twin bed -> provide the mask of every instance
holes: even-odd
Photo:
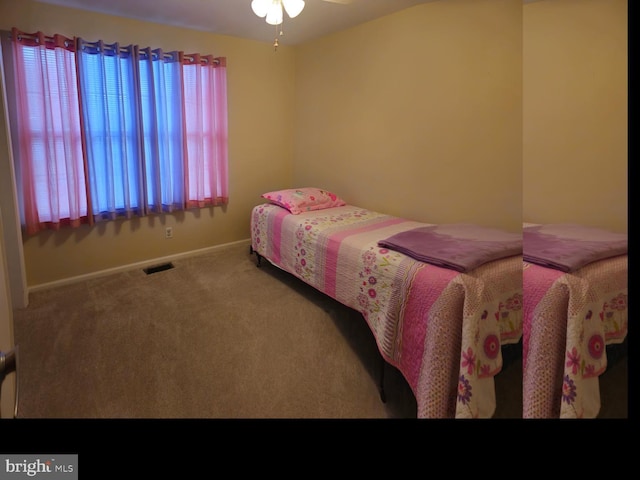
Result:
[[[627,289],[628,275],[627,236],[587,226],[571,224],[525,224],[523,230],[524,252],[523,286],[524,300],[523,343],[523,418],[596,418],[600,410],[599,376],[606,371],[608,364],[608,352],[626,343],[628,319]]]
[[[253,208],[251,220],[251,252],[291,274],[343,304],[361,313],[373,333],[382,358],[402,373],[417,398],[417,418],[491,418],[496,409],[494,378],[503,367],[502,346],[519,342],[522,335],[522,246],[520,235],[471,225],[432,225],[383,214],[348,204],[330,192],[310,188],[270,192],[262,196],[268,201]],[[419,244],[436,246],[432,249],[420,250]]]
[[[522,348],[522,418],[595,418],[600,410],[599,377],[607,368],[607,348],[627,341],[627,236],[578,225],[556,224],[542,225],[524,224],[523,235],[467,224],[425,224],[349,205],[332,193],[318,188],[280,190],[264,194],[265,203],[253,207],[251,219],[251,252],[257,255],[258,266],[263,258],[348,307],[360,312],[373,334],[382,358],[401,372],[416,397],[418,418],[491,418],[496,408],[494,377],[503,369],[503,350],[514,345]]]

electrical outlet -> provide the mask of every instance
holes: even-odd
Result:
[[[166,227],[165,232],[165,237],[166,239],[170,239],[173,238],[173,231],[172,227]]]

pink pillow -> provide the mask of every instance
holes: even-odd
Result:
[[[305,188],[278,190],[262,194],[261,197],[288,210],[293,214],[299,214],[307,211],[318,210],[347,205],[344,201],[336,195],[326,190],[313,187],[303,187]]]

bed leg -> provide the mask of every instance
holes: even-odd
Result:
[[[257,260],[257,265],[255,266],[260,267],[261,265],[261,256],[258,252],[253,249],[252,245],[250,245],[249,248],[250,255],[255,253]]]
[[[386,396],[384,388],[384,375],[386,362],[381,354],[380,355],[380,369],[379,392],[380,398],[383,403],[386,403]]]

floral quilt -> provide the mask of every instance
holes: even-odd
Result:
[[[378,246],[378,241],[400,232],[425,226],[425,224],[348,205],[294,215],[278,205],[263,204],[254,207],[251,219],[252,248],[260,256],[343,304],[360,312],[374,334],[379,350],[386,361],[400,370],[416,396],[419,418],[490,418],[495,412],[494,376],[502,369],[501,345],[516,342],[522,337],[522,256],[512,256],[487,263],[470,272],[465,273],[418,261],[402,253]]]
[[[524,261],[523,280],[524,305],[523,344],[523,418],[596,418],[600,410],[599,377],[607,368],[606,345],[620,343],[626,338],[628,321],[627,295],[627,254],[590,263],[572,274]]]

